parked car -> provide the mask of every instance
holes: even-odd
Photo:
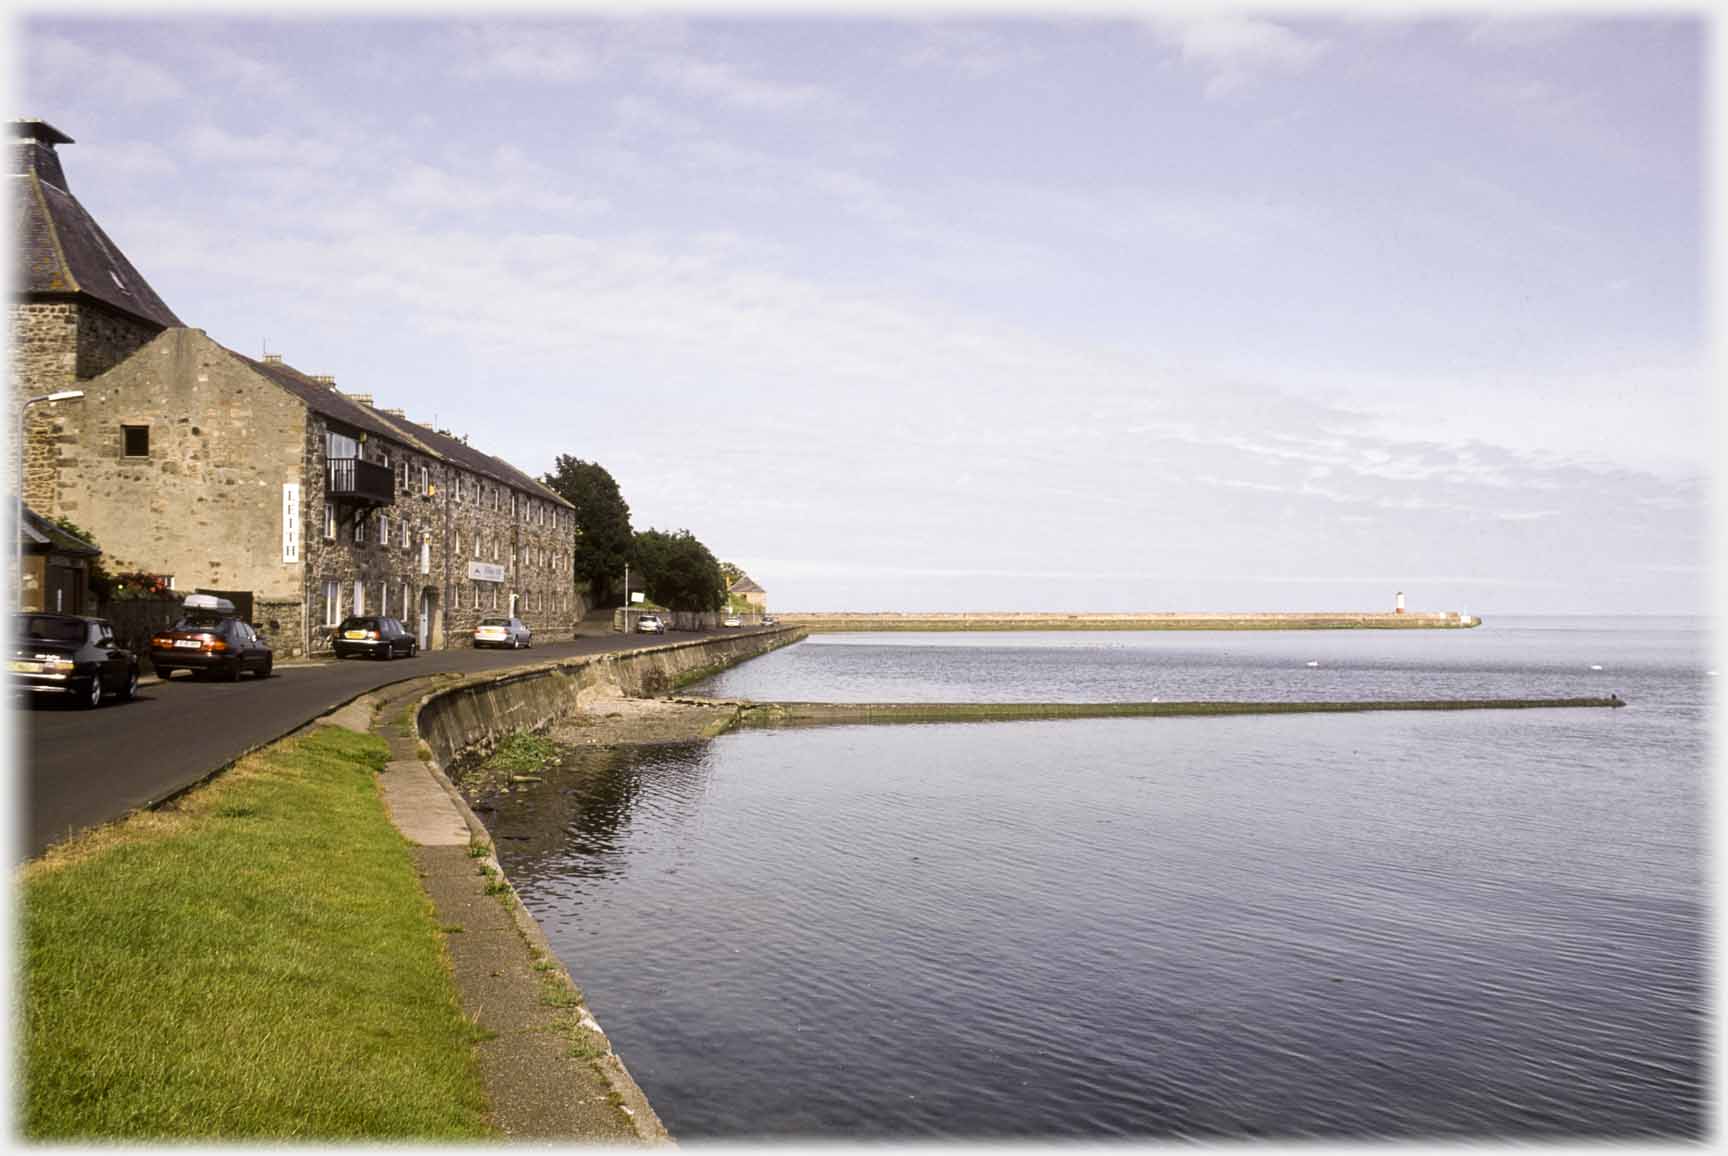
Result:
[[[760,623],[765,627],[778,625],[778,621],[776,617],[771,615],[764,615]]]
[[[215,596],[193,595],[186,597],[180,620],[169,630],[156,633],[150,640],[150,659],[157,674],[166,681],[176,670],[189,670],[198,678],[214,672],[229,681],[237,680],[242,671],[249,670],[259,679],[271,677],[274,654],[267,640],[252,625],[237,618],[232,602]]]
[[[67,698],[89,709],[99,706],[104,696],[112,694],[124,701],[134,697],[139,679],[139,659],[130,651],[117,645],[111,624],[103,619],[65,614],[28,612],[15,615],[14,653],[8,667],[16,691]]]
[[[373,658],[392,659],[398,656],[413,657],[418,654],[418,641],[397,619],[385,616],[351,616],[340,623],[332,640],[333,649],[337,658],[360,656]]]
[[[532,636],[530,628],[516,617],[490,617],[482,619],[473,632],[473,646],[477,648],[493,646],[514,649],[532,647]]]
[[[656,614],[644,614],[639,617],[636,628],[639,633],[655,633],[664,634],[666,630],[665,622]]]
[[[722,627],[729,628],[737,628],[742,626],[742,620],[740,616],[736,614],[728,614],[722,618],[721,623]]]

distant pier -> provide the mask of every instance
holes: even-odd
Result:
[[[1086,631],[1213,630],[1460,629],[1480,626],[1481,618],[1454,611],[1433,612],[1194,613],[1049,613],[1011,612],[912,613],[786,612],[777,614],[780,623],[817,632],[940,631]]]

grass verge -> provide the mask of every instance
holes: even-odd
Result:
[[[430,904],[420,887],[406,843],[389,822],[373,781],[388,752],[376,737],[325,727],[254,754],[168,810],[142,814],[55,851],[20,872],[22,950],[19,1016],[23,1132],[34,1139],[264,1138],[318,1140],[494,1137],[473,1044],[481,1037],[460,1008]]]

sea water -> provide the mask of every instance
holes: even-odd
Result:
[[[1624,709],[1068,720],[745,731],[702,743],[581,754],[489,815],[503,865],[674,1137],[980,1138],[1701,1136],[1706,1118],[1706,709],[1714,685],[1705,623],[1693,619],[1519,619],[1462,631],[821,635],[732,669],[697,690],[733,698],[845,701],[1045,701],[1622,696]]]

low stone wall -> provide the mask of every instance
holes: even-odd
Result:
[[[812,632],[938,631],[1173,630],[1408,629],[1453,629],[1480,626],[1481,619],[1454,611],[1413,613],[1344,612],[1290,613],[1025,613],[1021,612],[911,613],[784,612],[777,615],[782,625],[801,626]]]
[[[951,722],[982,722],[1082,718],[1135,717],[1166,717],[1398,711],[1442,711],[1575,708],[1617,708],[1626,705],[1618,696],[1581,698],[1412,700],[1113,702],[1067,703],[854,703],[794,702],[736,703],[736,726],[766,728],[796,726]]]
[[[466,758],[487,753],[509,734],[541,728],[577,711],[589,703],[609,697],[641,697],[664,693],[741,661],[798,641],[806,632],[789,626],[769,631],[672,643],[628,652],[574,657],[499,673],[464,677],[431,692],[418,708],[417,729],[440,768],[449,768]]]

